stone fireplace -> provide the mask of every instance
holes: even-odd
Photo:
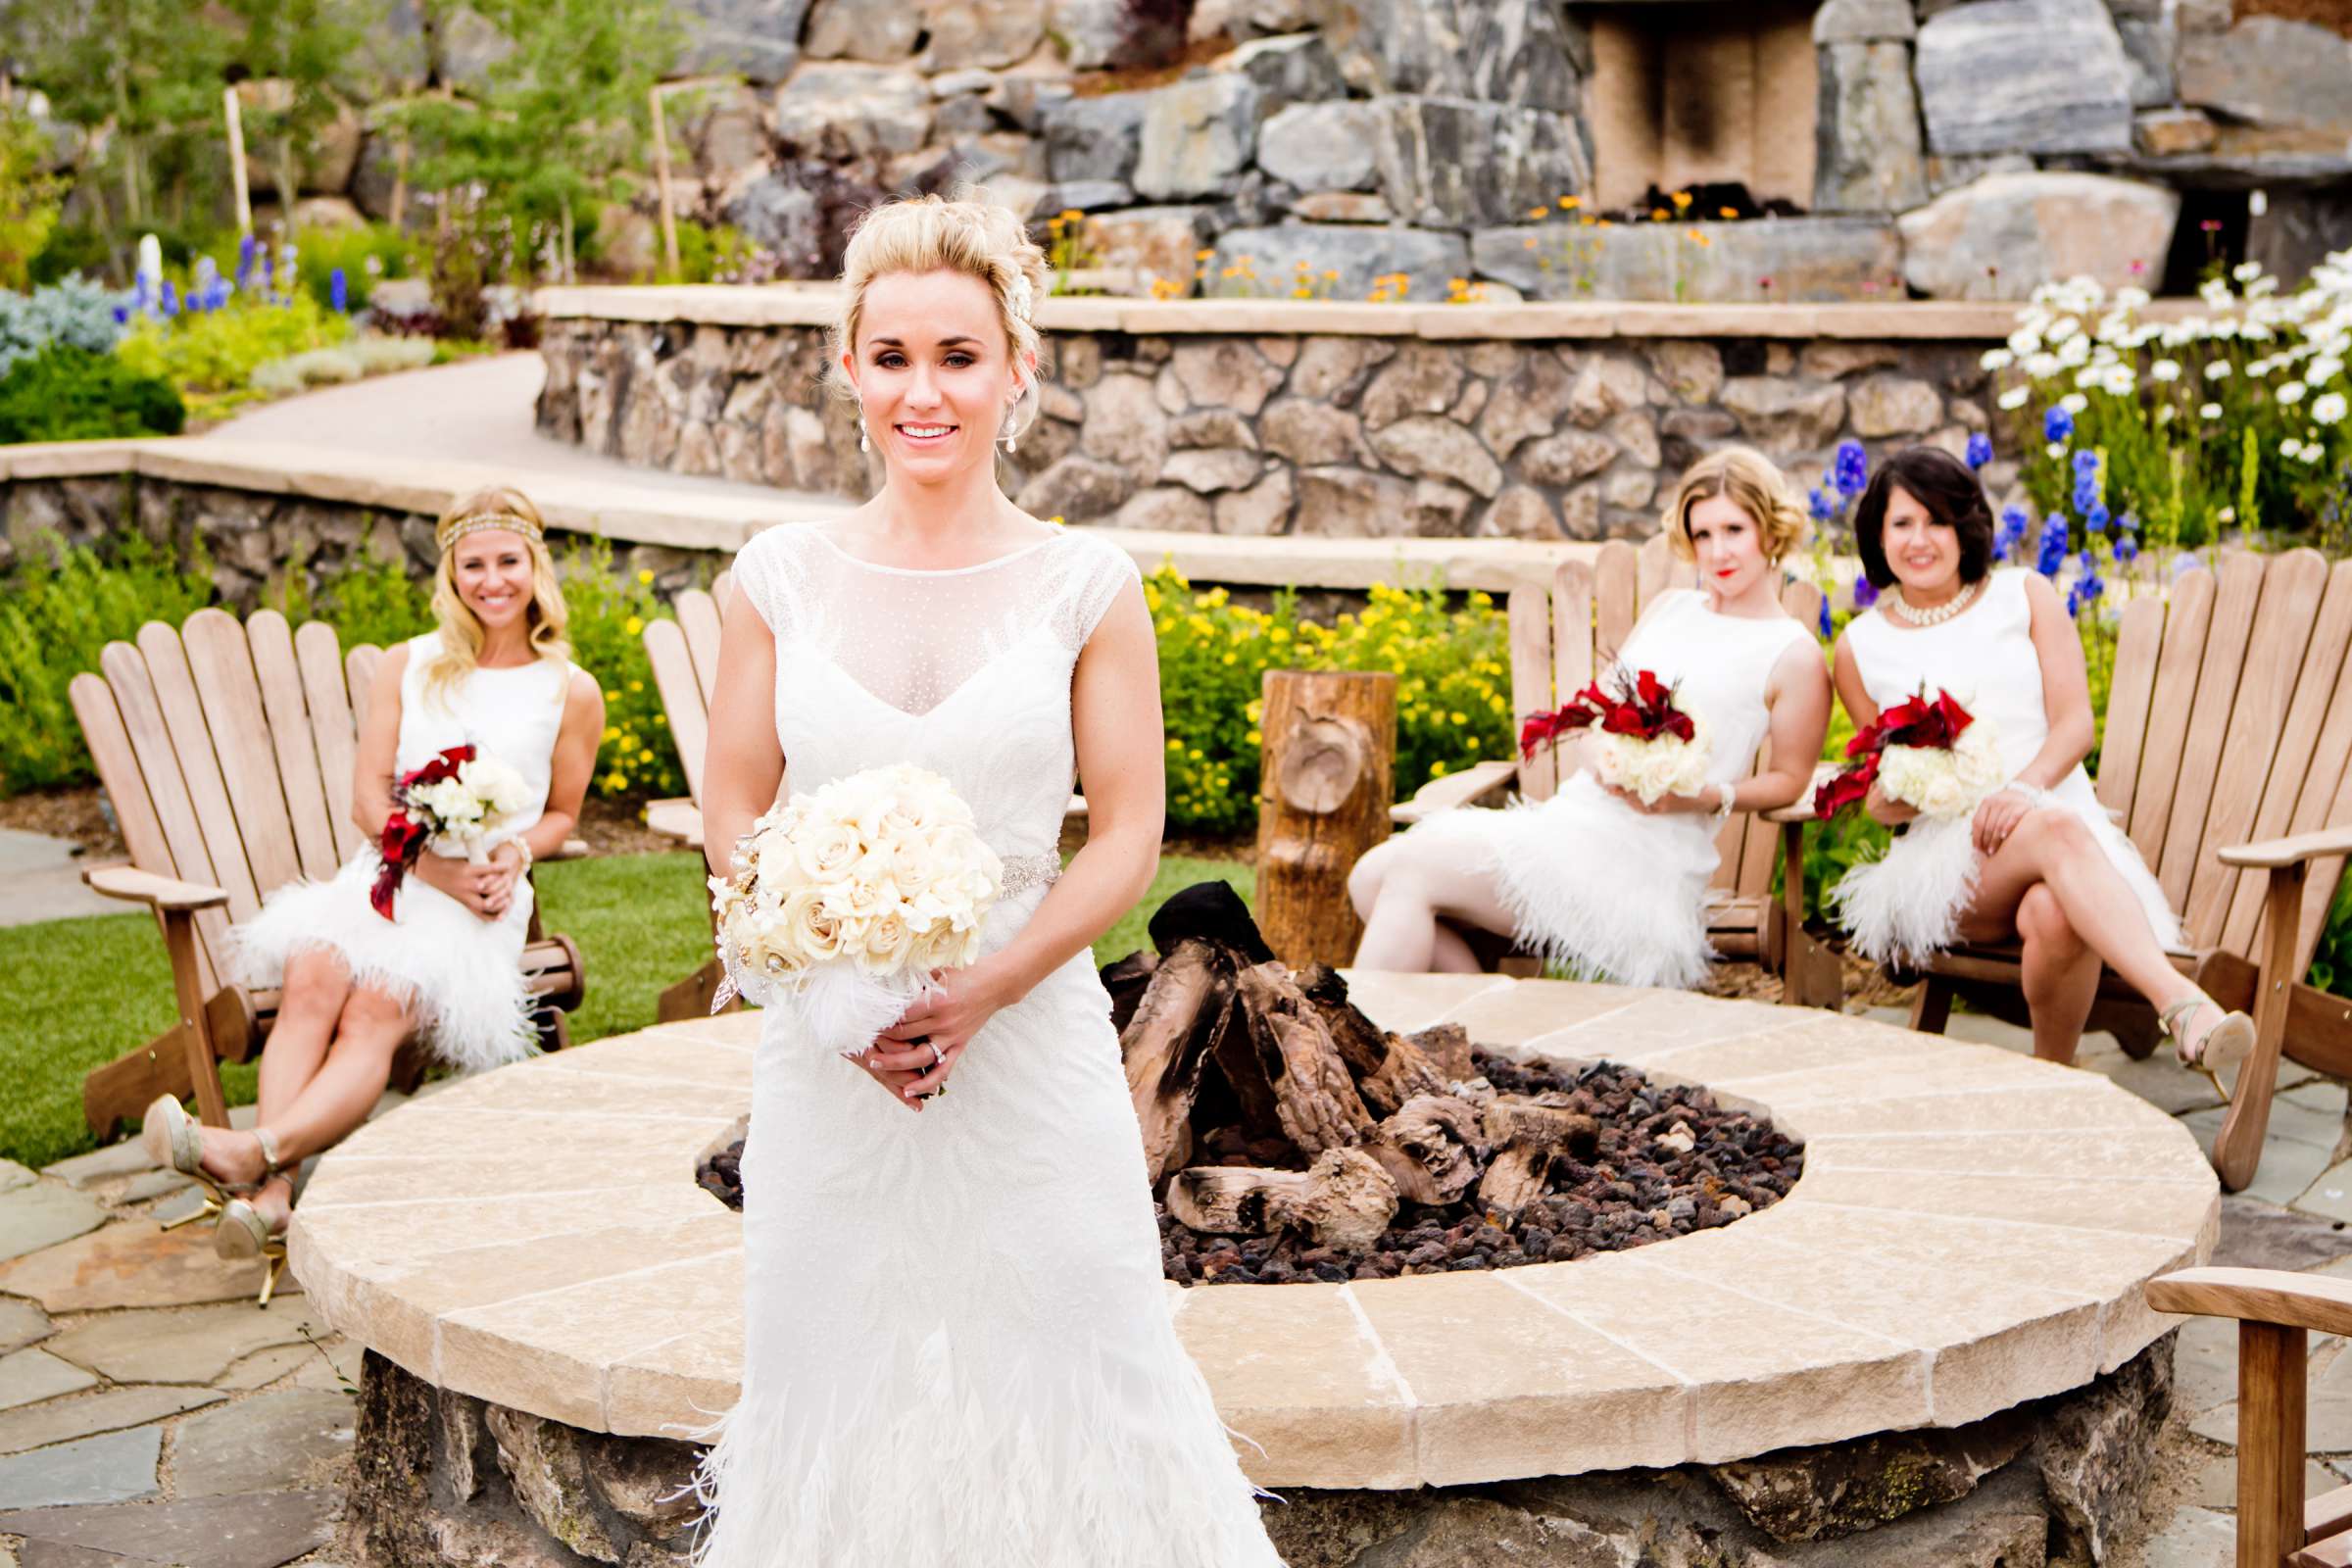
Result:
[[[1587,107],[1594,154],[1594,202],[1605,211],[1638,205],[1652,188],[1665,192],[1707,186],[1742,185],[1757,206],[1780,201],[1804,210],[1813,206],[1817,81],[1812,0],[1750,0],[1735,5],[1705,0],[1636,0],[1577,8],[1589,25],[1593,63]]]

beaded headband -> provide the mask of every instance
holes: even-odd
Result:
[[[474,533],[498,530],[516,532],[535,542],[543,542],[543,530],[539,524],[512,513],[495,512],[471,514],[454,520],[441,528],[437,541],[438,549],[444,554],[463,538]]]

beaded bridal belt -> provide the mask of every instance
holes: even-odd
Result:
[[[1009,899],[1038,887],[1049,886],[1059,879],[1063,865],[1057,853],[1047,852],[1035,855],[1005,857],[1001,859],[1004,872],[1001,896]]]

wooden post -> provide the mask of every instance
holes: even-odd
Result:
[[[246,161],[239,96],[235,85],[223,88],[229,162],[238,230],[241,236],[252,233],[252,219],[246,169]]]
[[[681,268],[675,221],[674,201],[662,100],[663,86],[657,84],[649,90],[654,153],[662,232],[667,272],[672,279],[678,279]]]
[[[2304,1547],[2304,1480],[2308,1338],[2306,1329],[2250,1321],[2239,1322],[2238,1499],[2238,1562],[2275,1564]]]
[[[1280,959],[1295,969],[1318,962],[1342,965],[1351,962],[1362,928],[1346,892],[1348,876],[1362,854],[1389,836],[1394,785],[1397,683],[1394,674],[1270,670],[1264,675],[1261,731],[1264,735],[1257,870],[1257,916],[1262,933]]]

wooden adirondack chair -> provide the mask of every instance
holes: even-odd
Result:
[[[2344,672],[2352,641],[2352,560],[2332,564],[2307,548],[2270,556],[2225,552],[2217,571],[2194,567],[2178,577],[2167,599],[2137,598],[2123,612],[2096,786],[2100,801],[2118,815],[2182,917],[2187,946],[2175,962],[2225,1006],[2252,1012],[2259,1037],[2212,1152],[2224,1188],[2243,1189],[2259,1163],[2280,1054],[2334,1077],[2352,1077],[2352,1002],[2303,984],[2352,845],[2352,678]],[[1929,965],[1913,1012],[1914,1027],[1940,1033],[1955,995],[1993,1014],[2025,1020],[2016,945],[1958,947]],[[2153,1012],[2109,971],[2091,1024],[2115,1030],[2132,1054],[2147,1055],[2159,1039]]]
[[[2352,1283],[2281,1270],[2209,1267],[2184,1270],[2150,1281],[2145,1290],[2147,1301],[2156,1311],[2235,1319],[2239,1324],[2235,1568],[2340,1568],[2352,1560],[2352,1485],[2332,1489],[2316,1497],[2305,1498],[2309,1334],[2352,1335]]]
[[[732,598],[732,572],[721,572],[709,591],[686,589],[674,599],[674,618],[659,618],[646,624],[642,637],[690,792],[688,797],[648,803],[647,825],[696,850],[703,847],[701,805],[703,775],[709,736],[709,707],[715,680],[723,612]],[[657,1004],[661,1022],[707,1016],[724,973],[714,956],[684,979],[664,990]],[[1085,815],[1084,798],[1073,794],[1067,813],[1072,819]]]
[[[1529,586],[1511,591],[1508,602],[1514,718],[1556,707],[1559,698],[1586,685],[1629,636],[1642,607],[1663,590],[1695,584],[1694,567],[1674,558],[1666,537],[1657,534],[1638,548],[1621,540],[1604,545],[1592,563],[1569,562],[1557,568],[1548,591]],[[1722,861],[1713,885],[1709,940],[1725,956],[1753,958],[1784,980],[1784,1002],[1835,1007],[1842,997],[1838,956],[1803,930],[1802,820],[1767,821],[1761,814],[1740,812],[1728,820],[1717,841]],[[1513,789],[1532,800],[1548,799],[1559,783],[1556,758],[1548,748],[1524,763],[1514,757],[1481,761],[1457,774],[1433,781],[1391,812],[1400,826],[1453,806],[1498,804]],[[1823,594],[1810,582],[1792,579],[1783,590],[1783,605],[1810,627],[1818,621]],[[1771,890],[1777,861],[1796,867],[1777,901]]]
[[[100,894],[147,905],[159,919],[171,959],[179,1013],[176,1026],[84,1078],[84,1117],[103,1142],[161,1094],[195,1095],[203,1122],[228,1124],[218,1061],[249,1059],[264,1044],[275,1018],[279,994],[221,983],[227,928],[259,911],[264,895],[298,876],[328,878],[364,841],[351,813],[356,741],[381,650],[364,645],[342,657],[333,628],[316,621],[292,632],[282,614],[265,610],[243,623],[220,610],[193,613],[182,628],[148,621],[133,643],[110,642],[95,672],[74,676],[69,695],[130,854],[129,865],[92,868],[83,879]],[[535,915],[522,961],[551,1045],[568,1039],[563,1013],[577,1006],[585,989],[580,952],[567,937],[543,935]],[[408,1050],[404,1077],[413,1088],[422,1057]]]

